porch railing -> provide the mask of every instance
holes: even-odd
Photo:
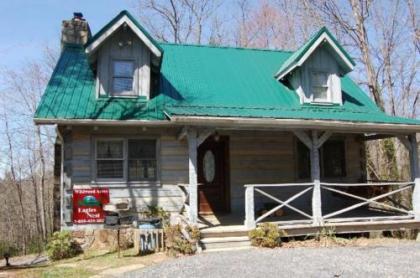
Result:
[[[414,213],[411,209],[406,207],[390,198],[393,195],[413,190],[415,182],[390,182],[368,183],[333,183],[320,182],[316,183],[295,183],[273,184],[253,184],[245,185],[245,227],[252,228],[274,214],[279,210],[285,208],[296,213],[301,218],[297,219],[285,219],[281,216],[275,221],[267,221],[285,225],[299,223],[304,224],[311,224],[315,226],[321,226],[327,222],[362,221],[370,221],[388,219],[407,219],[414,218]],[[332,211],[328,208],[329,212],[322,213],[322,195],[328,191],[333,193],[337,196],[345,197],[347,201],[351,201],[351,204]],[[351,212],[363,206],[372,206],[371,209],[377,210],[384,209],[388,210],[386,216],[370,215],[358,215],[355,217],[343,217],[342,215],[346,213]],[[265,211],[256,218],[255,202],[256,198],[257,194],[268,200],[275,202],[275,206]],[[310,213],[291,203],[308,194],[311,194],[311,206],[309,207]],[[280,199],[281,191],[275,189],[284,189],[288,187],[292,187],[296,188],[296,193],[284,200]],[[369,188],[371,194],[358,195],[351,190],[351,188],[363,188],[361,187]],[[317,185],[319,190],[314,190]],[[364,191],[369,194],[369,189]],[[322,215],[318,215],[320,210]]]

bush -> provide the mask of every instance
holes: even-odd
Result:
[[[283,236],[286,234],[284,232],[279,230],[277,225],[270,223],[264,223],[264,224],[249,232],[249,237],[253,246],[270,248],[274,248],[280,246],[281,244],[281,236]]]
[[[80,245],[76,243],[72,237],[70,232],[66,231],[62,231],[60,232],[55,232],[51,237],[48,242],[46,247],[48,255],[51,260],[57,260],[74,257],[82,252]]]
[[[184,225],[178,224],[176,225],[169,225],[164,228],[165,242],[168,254],[172,256],[176,256],[180,254],[189,255],[194,254],[197,250],[197,244],[200,238],[200,232],[198,228],[194,226]]]
[[[9,257],[16,256],[19,254],[19,251],[17,247],[10,243],[5,241],[0,241],[0,259],[4,258],[4,255],[6,255],[6,253]]]
[[[154,217],[162,219],[162,224],[165,226],[169,224],[170,214],[161,207],[152,205],[148,205],[150,206],[147,206],[147,210],[143,212],[144,215],[149,218]]]

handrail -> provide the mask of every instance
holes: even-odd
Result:
[[[374,186],[384,186],[397,185],[402,186],[411,185],[415,183],[416,182],[380,182],[356,183],[336,183],[320,182],[321,185],[330,186],[336,186],[351,187]]]
[[[312,186],[315,184],[312,182],[308,182],[306,183],[291,183],[273,184],[247,184],[243,186],[245,187],[284,187],[301,186]]]
[[[396,182],[378,182],[356,183],[315,182],[297,183],[261,184],[248,184],[244,185],[245,189],[245,225],[249,228],[254,228],[256,224],[274,213],[281,208],[286,207],[304,216],[314,225],[323,225],[324,221],[344,220],[336,217],[337,216],[366,205],[371,205],[380,206],[403,214],[398,217],[414,217],[415,213],[394,203],[391,205],[380,200],[390,196],[415,187],[417,180],[416,181]],[[315,202],[315,196],[319,196],[314,193],[316,188],[318,188],[318,194],[321,189],[361,201],[348,206],[326,214],[322,214],[322,206],[321,201]],[[385,192],[381,192],[377,195],[369,197],[360,196],[336,187],[377,187],[389,186],[395,186],[390,188]],[[255,202],[254,193],[256,192],[277,203],[276,206],[255,219]],[[299,191],[284,201],[272,195],[272,190],[269,194],[261,189],[266,188],[284,188],[287,187],[308,187]],[[312,216],[292,205],[291,202],[299,198],[309,191],[312,191]],[[353,219],[365,220],[374,218],[376,217],[361,216]],[[320,213],[316,214],[314,212],[315,207],[319,209]]]

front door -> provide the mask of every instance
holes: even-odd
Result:
[[[229,202],[228,169],[228,138],[217,136],[218,137],[211,136],[198,147],[198,172],[199,214],[210,214],[218,212],[225,213],[229,212],[230,206]]]

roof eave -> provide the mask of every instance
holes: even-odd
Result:
[[[68,119],[46,118],[34,118],[34,123],[37,125],[86,125],[99,126],[103,125],[110,126],[116,125],[115,126],[163,126],[172,125],[168,120],[119,120],[97,119]]]
[[[347,121],[327,120],[305,119],[288,119],[266,118],[218,117],[196,116],[182,116],[172,115],[170,117],[170,121],[177,124],[195,126],[208,126],[232,128],[271,128],[295,130],[301,129],[306,130],[312,129],[323,130],[337,131],[345,133],[363,133],[370,132],[393,134],[405,134],[420,133],[420,125],[380,123],[368,122],[357,122]]]

